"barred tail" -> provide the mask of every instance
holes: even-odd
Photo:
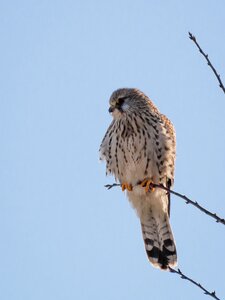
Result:
[[[169,221],[169,216],[165,211],[161,215],[152,213],[154,212],[150,210],[148,216],[143,219],[141,217],[141,224],[143,237],[147,254],[150,261],[155,267],[160,268],[165,270],[169,267],[174,267],[177,263],[177,256],[175,243]]]

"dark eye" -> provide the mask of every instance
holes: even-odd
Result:
[[[117,101],[118,105],[122,105],[127,97],[121,97],[120,98],[119,97]]]

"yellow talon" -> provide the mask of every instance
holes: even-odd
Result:
[[[144,187],[145,187],[145,191],[146,193],[150,191],[152,192],[156,189],[150,185],[154,183],[150,180],[146,179],[145,179],[141,182],[141,186]]]
[[[128,191],[132,191],[132,189],[133,189],[131,184],[127,184],[127,189]]]
[[[145,187],[148,181],[149,180],[145,179],[141,182],[141,187]]]
[[[126,188],[126,184],[124,183],[120,186],[122,187],[122,191],[124,191]]]
[[[127,183],[123,183],[121,184],[122,190],[123,191],[125,191],[127,188],[128,191],[132,191],[132,185]]]
[[[153,192],[155,191],[155,187],[150,187],[150,191]],[[152,183],[153,185],[153,182]]]
[[[150,191],[152,192],[156,189],[153,187],[151,187],[151,185],[153,182],[149,180],[148,180],[146,184],[146,185],[145,189],[146,193]]]

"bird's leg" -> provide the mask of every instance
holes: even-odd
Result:
[[[127,188],[128,191],[132,191],[133,188],[131,184],[126,183],[122,183],[121,185],[122,191],[125,191]]]
[[[153,183],[153,181],[148,179],[145,179],[140,183],[141,187],[145,187],[145,189],[146,193],[150,191],[152,192],[156,189],[150,185],[154,184]]]

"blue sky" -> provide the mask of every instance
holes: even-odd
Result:
[[[1,168],[0,177],[1,186],[0,193],[0,298],[5,300],[126,299],[207,299],[201,291],[172,274],[156,270],[149,264],[144,250],[139,221],[120,189],[106,190],[103,185],[113,182],[113,178],[105,178],[105,165],[98,162],[98,148],[105,131],[111,121],[111,117],[108,113],[108,100],[113,90],[120,87],[136,87],[144,91],[173,122],[177,133],[177,155],[175,189],[197,200],[204,206],[224,217],[225,211],[224,171],[225,167],[225,121],[224,117],[225,103],[224,95],[211,71],[193,44],[188,38],[188,31],[194,33],[225,81],[224,1],[66,1],[1,1],[0,6],[0,34],[1,38],[0,57],[0,115],[0,136],[1,140],[0,159]],[[221,298],[225,296],[225,255],[224,227],[177,198],[172,198],[171,221],[178,249],[179,265],[183,272],[200,282],[210,290],[215,290]]]

